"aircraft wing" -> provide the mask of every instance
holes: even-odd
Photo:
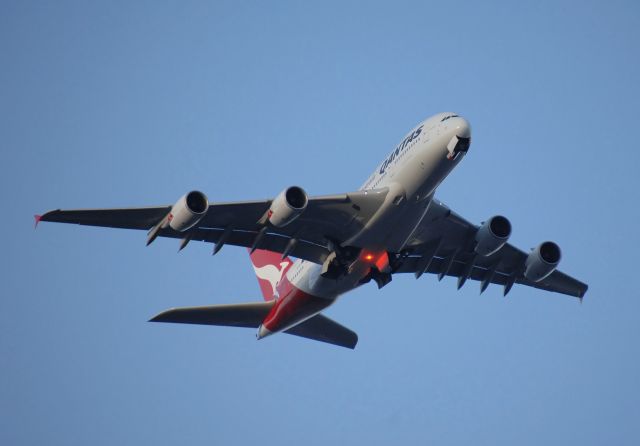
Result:
[[[327,247],[329,240],[339,243],[346,240],[361,229],[380,207],[388,192],[388,188],[335,195],[310,197],[306,209],[299,218],[282,228],[268,226],[260,241],[260,248],[281,253],[288,249],[288,253],[295,257],[321,264],[330,252]],[[271,206],[272,200],[219,203],[210,203],[207,213],[194,227],[184,232],[177,232],[168,227],[158,231],[158,236],[218,243],[222,241],[225,244],[247,247],[252,247],[263,226],[258,222]],[[36,222],[43,221],[118,228],[149,230],[159,223],[171,211],[171,205],[152,207],[105,209],[54,210],[36,217]],[[293,237],[297,240],[292,249],[290,242]]]
[[[394,272],[401,273],[414,273],[418,277],[425,272],[437,274],[441,280],[444,275],[458,277],[458,286],[461,287],[467,279],[481,281],[481,293],[490,283],[504,285],[505,296],[515,283],[582,298],[587,291],[588,285],[557,270],[541,281],[535,282],[526,279],[523,274],[525,261],[528,254],[508,243],[495,253],[486,257],[474,255],[473,248],[474,237],[478,227],[450,210],[446,205],[434,199],[423,221],[414,234],[413,238],[409,243],[409,256],[401,260]]]

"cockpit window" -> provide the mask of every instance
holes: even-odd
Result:
[[[441,119],[441,122],[445,121],[451,118],[458,117],[459,117],[459,115],[453,114],[454,115],[449,115],[444,117],[444,118]]]

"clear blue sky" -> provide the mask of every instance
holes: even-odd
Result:
[[[637,110],[640,98],[640,9],[637,2],[391,2],[387,3],[311,2],[49,2],[3,1],[0,5],[0,124],[3,255],[0,324],[0,445],[225,444],[344,445],[429,444],[449,445],[634,444],[640,443],[640,298],[637,289],[639,155]],[[176,240],[160,240],[145,249],[145,233],[43,223],[35,232],[31,215],[55,208],[136,206],[172,203],[187,190],[202,189],[214,201],[272,197],[287,185],[300,184],[312,195],[354,190],[413,125],[439,111],[456,111],[471,120],[474,134],[470,154],[442,186],[437,196],[475,223],[499,212],[512,219],[514,243],[525,249],[550,238],[563,247],[563,270],[591,284],[583,304],[571,298],[516,286],[506,300],[495,286],[479,297],[477,282],[455,291],[455,279],[398,277],[380,292],[371,284],[345,297],[327,313],[359,333],[360,345],[353,351],[280,335],[256,343],[253,330],[146,323],[147,318],[168,307],[258,300],[261,295],[244,249],[227,247],[213,259],[210,245],[194,243],[178,255]]]

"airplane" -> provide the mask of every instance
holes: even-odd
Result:
[[[299,186],[287,187],[273,199],[223,203],[209,202],[205,194],[199,191],[188,192],[173,205],[136,208],[57,210],[35,216],[37,225],[41,221],[144,230],[148,231],[147,246],[159,236],[180,239],[179,251],[193,240],[213,243],[213,255],[226,244],[247,248],[264,297],[260,302],[168,309],[149,321],[257,328],[257,339],[281,332],[353,349],[358,341],[358,334],[321,314],[342,295],[372,280],[380,288],[389,284],[394,274],[413,273],[417,279],[425,273],[436,274],[439,280],[446,276],[456,277],[459,290],[469,279],[480,282],[480,294],[492,283],[502,285],[506,297],[515,283],[581,298],[587,293],[587,285],[557,270],[561,257],[559,245],[546,240],[527,253],[507,243],[512,230],[510,220],[501,215],[495,215],[478,225],[469,222],[434,197],[437,187],[462,160],[470,149],[471,127],[467,120],[456,113],[435,114],[412,129],[374,171],[356,192],[311,197]]]

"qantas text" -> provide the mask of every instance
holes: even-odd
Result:
[[[382,164],[380,169],[379,174],[383,174],[388,166],[401,152],[403,150],[414,140],[421,134],[423,126],[418,127],[413,133],[405,138],[390,155]]]

